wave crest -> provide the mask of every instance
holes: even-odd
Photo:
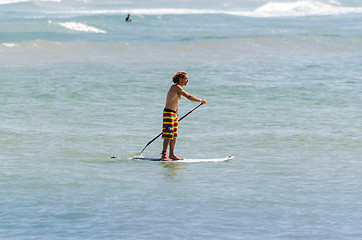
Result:
[[[362,12],[362,8],[343,7],[330,5],[325,3],[313,1],[298,1],[296,2],[270,2],[258,8],[253,12],[256,16],[269,17],[297,16],[320,15],[336,15],[350,13],[357,13]]]
[[[1,0],[0,3],[0,5],[11,4],[21,3],[28,2],[32,3],[45,2],[60,2],[63,0]]]
[[[329,3],[325,3],[317,1],[305,0],[299,0],[301,1],[289,2],[269,2],[254,10],[227,10],[205,9],[168,8],[148,8],[120,9],[86,10],[73,10],[66,12],[71,14],[82,15],[114,14],[126,14],[130,13],[136,15],[167,15],[190,14],[219,14],[234,15],[252,17],[289,17],[298,16],[321,15],[336,15],[352,13],[362,13],[362,7],[344,7],[340,5],[340,3],[334,0],[330,0]]]
[[[89,25],[77,22],[60,22],[57,24],[63,27],[71,30],[83,32],[100,33],[105,33],[107,32],[103,30]]]

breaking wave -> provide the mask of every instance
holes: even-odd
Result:
[[[61,2],[61,0],[1,0],[0,3],[0,5],[10,4],[23,3],[29,2],[31,3],[48,2]]]
[[[322,15],[336,15],[352,13],[362,13],[362,7],[343,7],[337,2],[332,0],[330,3],[325,3],[317,1],[303,0],[302,1],[288,2],[271,2],[264,4],[264,5],[253,10],[226,10],[204,9],[169,8],[151,8],[144,9],[140,8],[130,9],[118,9],[86,10],[71,10],[66,13],[79,15],[118,14],[126,14],[130,13],[136,15],[166,15],[189,14],[218,14],[235,15],[251,17],[288,17],[299,16]],[[47,12],[51,14],[55,14],[58,12]]]
[[[85,32],[96,33],[105,33],[107,32],[103,30],[86,24],[77,22],[59,22],[57,24],[65,28],[75,31]],[[51,23],[50,21],[49,23]]]
[[[252,14],[256,17],[272,17],[295,16],[299,16],[320,15],[335,15],[351,13],[358,13],[362,12],[362,8],[344,7],[332,5],[320,2],[312,1],[299,1],[295,2],[270,2],[256,9]]]

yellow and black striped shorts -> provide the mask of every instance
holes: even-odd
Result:
[[[168,109],[164,109],[163,114],[163,123],[162,138],[165,139],[170,139],[172,140],[177,138],[177,137],[178,131],[177,133],[178,127],[178,116],[176,112],[172,110]]]

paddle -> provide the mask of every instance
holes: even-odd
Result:
[[[154,138],[149,142],[147,144],[142,150],[139,154],[140,156],[148,146],[159,137],[162,135],[162,132]],[[179,120],[179,122],[195,110],[202,105],[204,104],[202,103],[201,103],[182,117]]]

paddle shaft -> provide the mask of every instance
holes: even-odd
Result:
[[[162,132],[154,138],[148,143],[147,144],[142,150],[140,153],[141,155],[147,147],[154,141],[163,134],[162,133]],[[195,110],[202,105],[204,104],[202,103],[201,103],[182,117],[179,120],[179,122]]]

